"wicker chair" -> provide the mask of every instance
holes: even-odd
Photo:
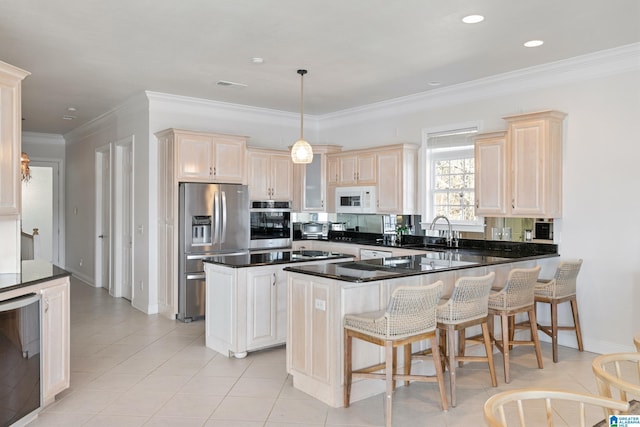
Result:
[[[640,332],[634,336],[634,343],[636,348],[639,353],[640,351]]]
[[[456,361],[461,365],[466,361],[480,361],[488,363],[492,386],[496,388],[497,384],[493,355],[493,348],[490,338],[487,324],[488,312],[488,298],[496,274],[492,272],[487,275],[480,277],[461,277],[456,282],[451,296],[448,301],[437,308],[437,320],[440,331],[440,344],[443,349],[441,353],[445,358],[449,369],[451,400],[451,405],[456,407]],[[479,337],[465,337],[466,328],[476,325],[481,325],[482,332],[481,336],[485,346],[486,356],[465,356],[465,345],[467,341],[474,340]],[[458,334],[458,355],[456,355],[455,336],[456,330]]]
[[[630,405],[629,413],[636,415],[640,415],[640,396],[640,353],[637,352],[633,353],[616,353],[597,356],[592,363],[592,367],[600,395],[609,398],[618,398],[623,401],[629,401]],[[605,411],[605,415],[612,415],[612,411]],[[618,391],[613,394],[612,389]]]
[[[352,378],[384,379],[386,383],[386,425],[391,427],[392,409],[392,394],[396,380],[404,380],[407,385],[409,380],[438,382],[442,404],[444,410],[448,409],[438,344],[438,336],[436,332],[436,309],[443,287],[442,280],[433,284],[424,286],[401,286],[395,289],[385,310],[376,312],[344,315],[344,406],[349,407]],[[352,342],[354,338],[385,347],[385,362],[377,365],[352,371]],[[436,376],[411,375],[411,343],[429,339],[431,343]],[[395,369],[396,359],[396,348],[404,345],[404,374],[397,374]],[[375,373],[383,369],[384,373]]]
[[[587,420],[586,406],[602,407],[616,413],[628,411],[629,404],[625,402],[593,395],[566,391],[529,388],[502,392],[492,396],[484,403],[484,418],[488,427],[505,427],[517,425],[521,427],[546,425],[550,427],[554,425],[554,415],[562,425],[567,425],[584,427],[593,424],[594,420]],[[574,419],[566,419],[571,415],[567,412],[574,407],[578,412]],[[561,408],[563,417],[554,412]],[[569,405],[568,402],[577,402],[573,405]]]
[[[576,294],[576,280],[582,264],[582,259],[574,261],[565,261],[560,263],[557,268],[553,279],[549,280],[539,280],[535,287],[535,301],[539,303],[546,303],[550,305],[551,315],[551,325],[537,325],[538,329],[551,337],[552,341],[553,362],[557,364],[558,358],[558,331],[563,330],[575,331],[579,351],[583,351],[583,344],[580,326]],[[573,316],[574,326],[558,326],[558,321],[557,306],[565,302],[570,302]]]
[[[534,289],[541,266],[529,269],[512,269],[509,273],[506,285],[500,291],[490,294],[488,302],[489,312],[489,329],[497,348],[503,353],[505,382],[510,383],[509,351],[515,345],[534,345],[538,367],[543,368],[540,344],[537,331],[534,296]],[[529,319],[528,323],[531,333],[531,341],[514,340],[515,314],[527,312]],[[494,336],[493,318],[494,314],[500,316],[502,333],[501,342],[496,340]]]

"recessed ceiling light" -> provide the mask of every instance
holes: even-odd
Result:
[[[62,116],[63,120],[73,120],[77,118],[76,116],[70,115],[64,115]]]
[[[525,48],[526,47],[538,47],[544,44],[544,41],[540,40],[531,40],[524,43]]]
[[[252,59],[251,57],[251,62],[255,64],[260,64],[264,63],[264,59],[260,57],[253,57]]]
[[[481,22],[484,20],[484,16],[480,15],[469,15],[462,18],[462,22],[469,24],[473,24]]]
[[[431,86],[437,86],[441,85],[441,82],[437,81],[432,81],[428,82],[428,85]]]
[[[228,87],[229,86],[243,87],[247,87],[247,84],[240,83],[229,81],[224,80],[220,80],[216,82],[217,85],[222,86]]]
[[[74,112],[77,111],[75,107],[69,107],[67,110],[70,112]]]

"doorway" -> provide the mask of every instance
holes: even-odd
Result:
[[[48,261],[59,266],[64,266],[63,233],[60,221],[64,216],[61,210],[63,206],[61,202],[62,195],[60,171],[61,167],[61,161],[32,159],[30,164],[31,176],[30,181],[22,183],[22,206],[21,227],[25,233],[32,234],[34,227],[38,229],[39,236],[36,251],[36,258]]]
[[[95,279],[96,287],[102,287],[107,288],[111,296],[124,298],[131,301],[134,295],[133,251],[134,177],[133,169],[134,161],[134,137],[131,136],[99,148],[96,152],[96,228],[97,232],[96,247],[96,264]]]

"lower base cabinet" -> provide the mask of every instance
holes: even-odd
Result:
[[[248,352],[285,344],[287,335],[287,273],[282,270],[289,264],[235,268],[217,264],[205,263],[206,287],[205,339],[206,346],[228,357],[244,358]],[[352,258],[337,259],[297,263],[295,265],[318,264],[352,260]]]
[[[54,281],[40,290],[41,297],[42,339],[42,386],[43,406],[53,402],[55,395],[69,387],[70,381],[70,318],[69,314],[70,294],[69,282],[67,278]]]

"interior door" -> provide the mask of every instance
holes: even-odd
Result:
[[[96,246],[96,259],[95,286],[107,288],[111,294],[113,291],[111,283],[111,257],[110,255],[111,245],[111,158],[110,145],[97,149],[96,154],[96,229],[97,233]]]
[[[116,239],[114,243],[115,251],[114,285],[115,289],[114,296],[122,297],[131,301],[133,294],[133,264],[132,260],[133,250],[133,136],[116,143],[116,193],[114,202],[115,214],[115,226],[114,235]]]

